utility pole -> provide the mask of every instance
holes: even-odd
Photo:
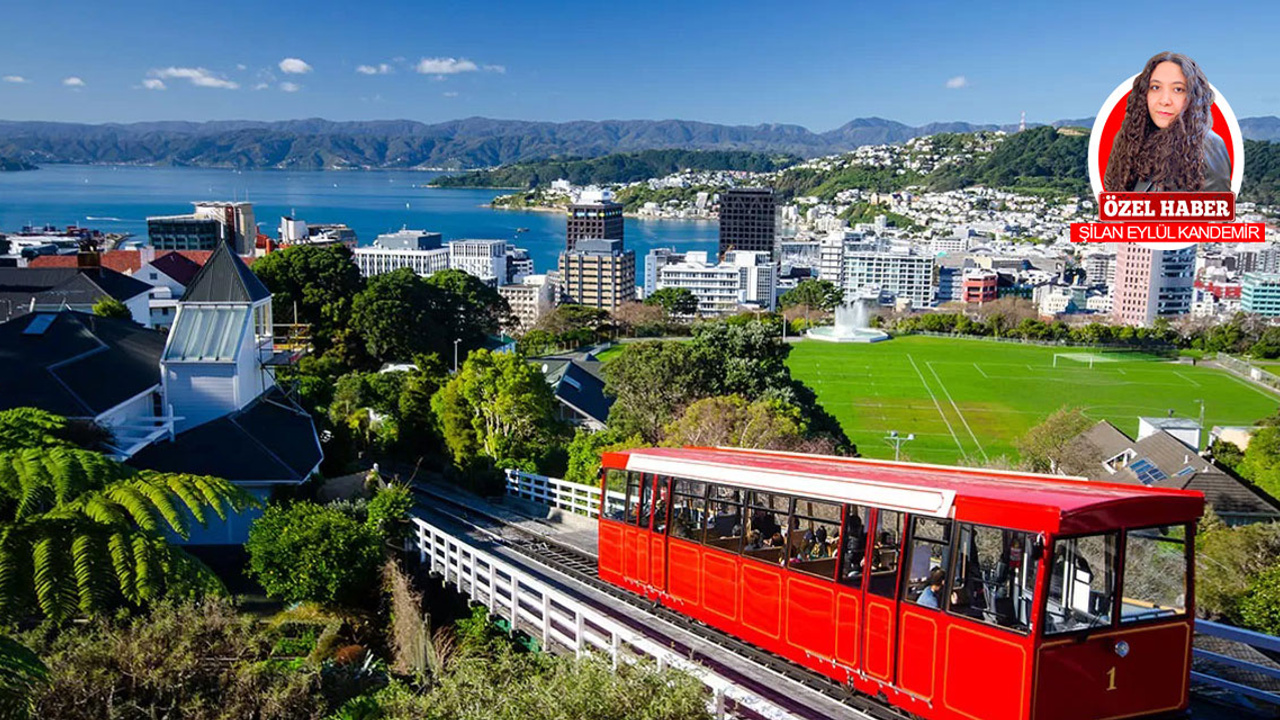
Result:
[[[458,346],[462,339],[455,339],[453,344],[454,352],[454,356],[453,371],[456,375],[458,371]]]

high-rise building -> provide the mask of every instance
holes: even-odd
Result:
[[[506,240],[464,239],[449,242],[449,268],[460,270],[477,277],[495,287],[507,283],[507,244]]]
[[[562,292],[570,302],[613,311],[624,303],[635,300],[635,258],[634,251],[624,249],[622,239],[582,239],[577,242],[575,248],[562,253],[559,258],[558,269],[562,284]]]
[[[1095,251],[1085,255],[1082,260],[1082,266],[1085,272],[1085,282],[1092,286],[1105,286],[1110,287],[1114,284],[1116,269],[1116,254],[1112,252]]]
[[[682,261],[670,263],[658,268],[657,289],[670,288],[688,289],[698,299],[698,312],[703,315],[716,315],[736,312],[743,304],[771,310],[774,305],[777,283],[777,269],[773,264],[769,253],[738,251],[729,252],[720,264],[710,263],[706,251],[687,252]]]
[[[237,255],[253,255],[257,239],[257,229],[252,202],[193,202],[194,212],[186,215],[147,217],[148,233],[152,247],[162,250],[213,250],[219,241],[226,242]]]
[[[611,192],[606,190],[587,190],[580,195],[576,202],[567,207],[567,233],[566,250],[574,250],[578,241],[585,239],[597,239],[624,240],[624,232],[623,205],[613,201]]]
[[[544,314],[554,308],[557,292],[555,284],[545,275],[529,275],[524,277],[522,283],[498,286],[498,293],[507,301],[517,325],[508,329],[514,331],[526,331],[532,328]]]
[[[733,188],[720,193],[719,204],[719,254],[722,258],[730,250],[773,253],[776,235],[776,204],[773,188]]]
[[[353,259],[363,276],[370,277],[407,267],[420,276],[426,277],[450,267],[450,251],[444,248],[426,249],[389,249],[371,246],[357,248],[353,250]]]
[[[1280,274],[1270,273],[1250,272],[1243,275],[1241,285],[1241,303],[1240,307],[1244,312],[1269,317],[1280,317]]]
[[[843,277],[846,298],[852,298],[877,290],[882,294],[887,292],[899,300],[909,300],[913,308],[930,307],[934,296],[933,279],[934,257],[912,253],[864,251],[845,251]]]
[[[1197,246],[1193,245],[1178,250],[1160,250],[1143,247],[1130,243],[1119,243],[1116,252],[1113,306],[1113,319],[1117,324],[1149,327],[1157,317],[1176,317],[1190,312],[1192,303]]]
[[[389,250],[432,250],[442,248],[442,233],[422,230],[412,230],[403,228],[399,231],[377,235],[371,246]]]
[[[658,274],[663,266],[675,263],[684,262],[687,254],[682,252],[678,252],[673,248],[653,248],[646,254],[644,262],[644,279],[643,286],[646,297],[658,289]]]

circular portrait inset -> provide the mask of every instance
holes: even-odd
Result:
[[[1243,178],[1243,139],[1235,114],[1193,60],[1179,53],[1161,52],[1148,60],[1142,70],[1114,90],[1096,117],[1090,139],[1088,163],[1091,185],[1096,197],[1103,192],[1239,192]]]

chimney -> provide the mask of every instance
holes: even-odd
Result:
[[[77,255],[77,267],[80,272],[85,273],[99,274],[101,270],[101,256],[96,243],[91,240],[84,240],[79,243],[79,249]]]
[[[152,263],[156,258],[156,251],[154,246],[150,245],[146,245],[139,248],[140,258],[140,265],[146,265]]]

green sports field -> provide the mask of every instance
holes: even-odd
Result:
[[[1087,348],[1046,347],[977,340],[908,336],[870,345],[829,343],[807,340],[795,344],[788,361],[794,375],[814,389],[820,401],[840,422],[863,456],[893,458],[893,449],[883,439],[891,429],[916,438],[903,446],[903,459],[950,464],[965,458],[984,459],[1015,455],[1013,440],[1061,406],[1080,406],[1090,419],[1107,420],[1134,437],[1140,416],[1165,416],[1170,408],[1180,416],[1198,418],[1201,399],[1205,400],[1205,425],[1247,425],[1276,411],[1280,398],[1225,371],[1174,363],[1150,356],[1092,351]],[[1054,365],[1054,354],[1071,354]]]

